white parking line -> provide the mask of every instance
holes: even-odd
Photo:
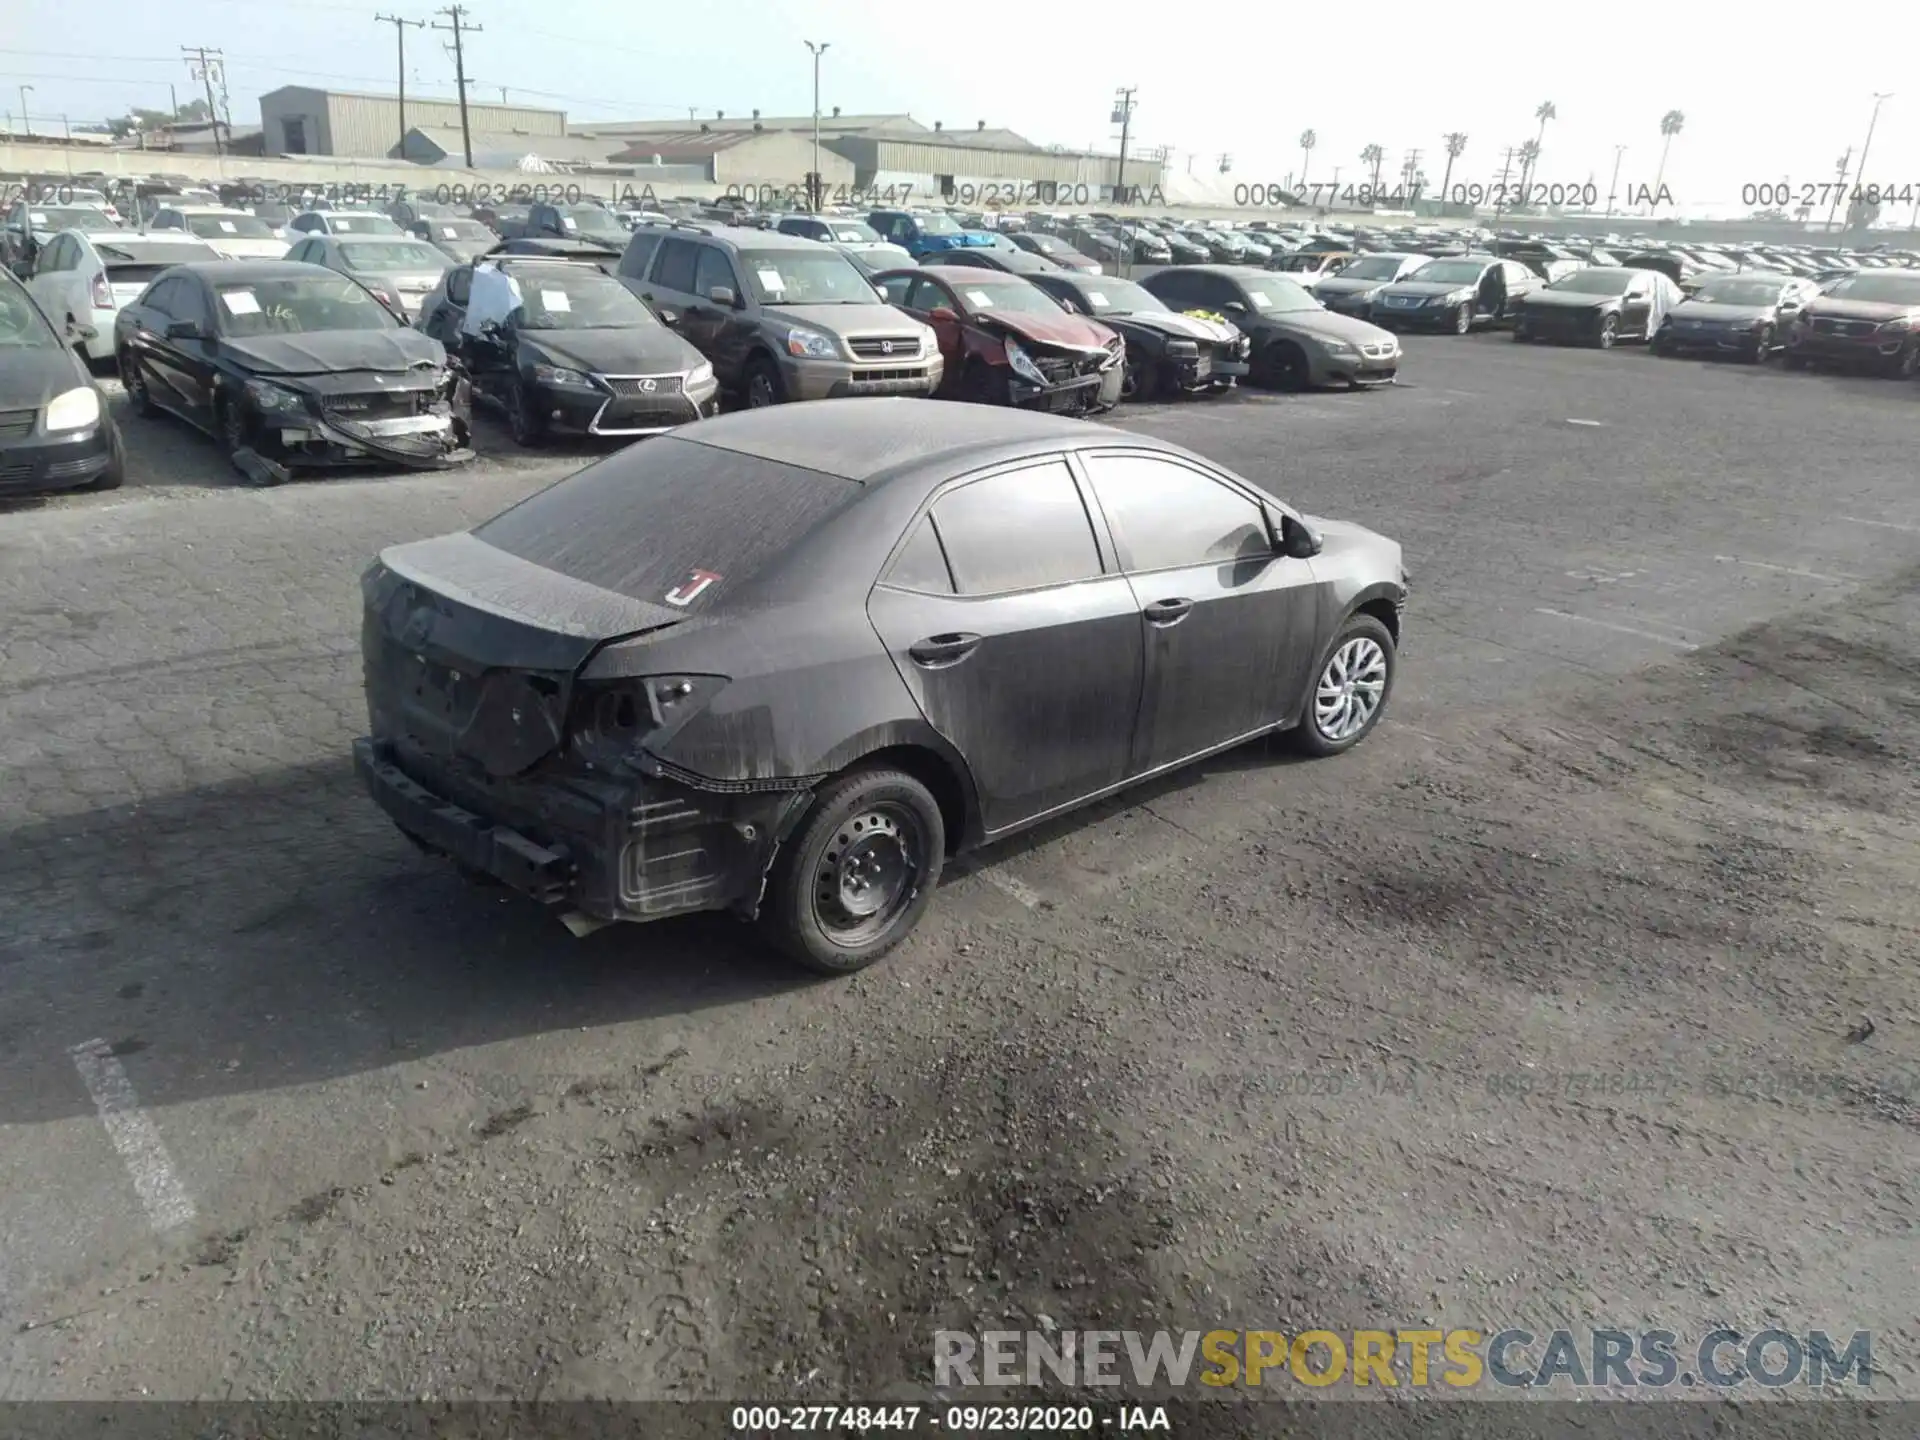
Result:
[[[87,1088],[112,1143],[126,1167],[156,1232],[187,1224],[195,1218],[195,1206],[182,1185],[157,1130],[141,1108],[137,1095],[121,1063],[105,1040],[93,1039],[71,1048],[69,1052]]]
[[[976,872],[990,884],[1029,909],[1037,909],[1042,902],[1041,895],[1023,882],[992,869],[983,869]]]
[[[1602,427],[1604,422],[1595,419],[1575,418],[1569,417],[1566,422],[1571,425],[1594,427]]]
[[[1920,533],[1920,524],[1909,524],[1866,519],[1857,517],[1842,516],[1837,518],[1844,522],[1878,528],[1886,528],[1913,533]]]
[[[1675,647],[1688,652],[1696,650],[1697,646],[1677,638],[1642,629],[1544,607],[1535,607],[1537,613],[1593,626]]]
[[[1861,577],[1846,575],[1832,575],[1800,568],[1742,559],[1733,556],[1717,555],[1713,558],[1720,563],[1733,563],[1754,568],[1835,583],[1860,583]]]

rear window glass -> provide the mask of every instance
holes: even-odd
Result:
[[[731,451],[663,436],[627,449],[544,490],[475,529],[475,536],[496,548],[569,577],[649,603],[668,603],[697,611],[753,575],[859,493],[859,486],[821,473]]]

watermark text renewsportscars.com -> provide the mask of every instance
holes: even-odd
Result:
[[[1325,1393],[1338,1386],[1359,1389],[1433,1389],[1456,1394],[1499,1389],[1561,1392],[1803,1387],[1816,1392],[1835,1387],[1872,1387],[1872,1332],[1712,1330],[1690,1341],[1672,1331],[1604,1328],[1542,1331],[1513,1327],[1495,1330],[1441,1328],[1171,1331],[1039,1330],[1028,1331],[936,1332],[933,1350],[936,1386],[1078,1386],[1138,1389],[1304,1387]]]

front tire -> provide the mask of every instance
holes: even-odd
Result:
[[[85,487],[89,492],[105,492],[119,489],[123,485],[125,476],[125,456],[124,443],[116,428],[112,436],[110,458],[108,466],[99,477]]]
[[[1388,627],[1371,615],[1355,614],[1345,623],[1324,652],[1316,671],[1301,724],[1291,733],[1295,747],[1313,758],[1337,755],[1358,745],[1374,728],[1387,707],[1397,669],[1397,651]]]
[[[538,448],[546,438],[545,418],[540,413],[531,387],[523,382],[515,385],[511,402],[507,408],[510,433],[515,442],[524,448]]]
[[[1472,330],[1474,317],[1474,306],[1470,303],[1464,303],[1457,308],[1454,318],[1453,330],[1456,335],[1466,335]]]
[[[786,398],[784,386],[777,368],[763,357],[754,359],[747,367],[743,379],[744,400],[747,408],[766,408],[783,403]]]
[[[1775,332],[1771,325],[1766,325],[1756,334],[1754,352],[1749,358],[1751,363],[1762,365],[1767,363],[1772,357]]]
[[[253,449],[254,427],[241,400],[230,393],[217,401],[217,423],[221,446],[231,466],[244,484],[253,485],[261,482],[240,464],[240,452]]]
[[[1618,338],[1618,317],[1610,314],[1602,317],[1595,341],[1597,347],[1606,350],[1613,348]]]
[[[1287,341],[1276,341],[1264,348],[1259,354],[1256,364],[1256,374],[1260,383],[1268,388],[1291,392],[1303,391],[1308,388],[1310,373],[1306,354],[1299,346]]]
[[[759,924],[771,943],[806,968],[826,975],[848,975],[870,966],[907,937],[930,904],[943,867],[946,842],[943,819],[937,801],[920,781],[897,769],[865,768],[846,771],[822,787],[797,831],[788,839],[774,867]]]

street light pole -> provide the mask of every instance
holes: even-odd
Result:
[[[1864,177],[1879,110],[1886,99],[1891,98],[1894,92],[1877,92],[1873,94],[1874,104],[1862,150],[1862,159],[1859,167],[1855,172],[1857,190]],[[1845,174],[1843,170],[1840,176],[1840,182],[1830,208],[1827,228],[1831,231],[1845,188]]]
[[[820,167],[820,65],[822,56],[830,46],[830,42],[814,42],[809,40],[804,42],[813,56],[813,146],[812,171],[809,184],[811,208],[816,213],[823,209],[824,187]]]
[[[22,108],[22,123],[24,135],[28,138],[32,137],[31,121],[26,96],[33,91],[35,86],[23,84],[18,87]]]

